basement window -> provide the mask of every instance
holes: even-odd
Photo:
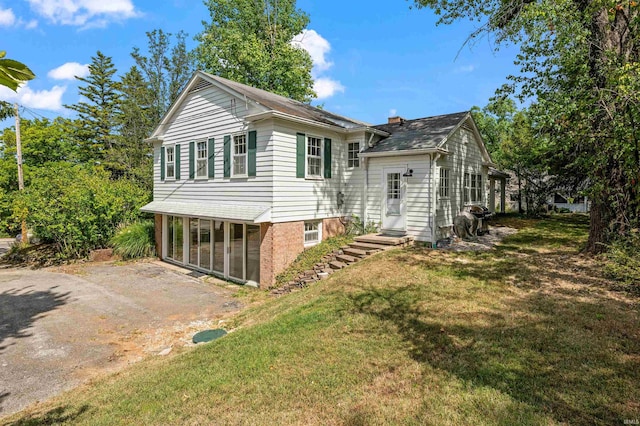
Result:
[[[321,239],[321,221],[315,221],[313,222],[304,222],[304,243],[305,247],[315,245],[319,243]]]

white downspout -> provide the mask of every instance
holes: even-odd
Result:
[[[369,177],[368,170],[369,164],[369,160],[368,156],[363,158],[364,174],[365,174],[364,179],[364,189],[363,187],[364,193],[362,199],[363,204],[362,209],[362,221],[365,228],[368,221],[368,195]],[[372,147],[372,141],[375,133],[371,133],[370,137],[367,143],[367,147],[370,148]]]
[[[430,155],[432,164],[431,170],[432,176],[431,183],[432,197],[431,204],[432,228],[432,248],[436,248],[437,235],[436,224],[437,200],[437,194],[439,187],[436,182],[437,162],[441,155],[440,153],[435,153]]]

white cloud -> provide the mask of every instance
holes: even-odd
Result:
[[[75,62],[68,62],[48,72],[48,77],[57,80],[75,80],[75,76],[82,77],[86,77],[89,73],[89,64],[82,65],[82,64]]]
[[[333,63],[328,60],[326,56],[330,52],[331,47],[329,42],[314,30],[308,30],[304,29],[302,33],[296,36],[292,42],[294,46],[304,49],[308,52],[312,59],[315,73],[325,71],[332,67]]]
[[[8,27],[13,26],[16,22],[16,18],[11,8],[7,9],[1,9],[0,7],[0,27],[4,26]]]
[[[305,29],[293,39],[292,44],[296,47],[301,48],[307,51],[311,57],[313,63],[312,74],[314,81],[314,90],[319,100],[328,98],[339,92],[344,92],[345,87],[338,81],[322,75],[334,65],[327,57],[331,50],[331,46],[329,42],[314,30],[307,30]]]
[[[397,109],[390,109],[389,112],[388,117],[393,117],[397,116]]]
[[[38,21],[35,19],[33,19],[25,23],[25,28],[28,29],[33,29],[37,28],[38,24]]]
[[[64,86],[55,86],[49,90],[32,90],[26,83],[19,88],[17,93],[6,87],[0,85],[0,99],[11,103],[16,102],[21,105],[30,108],[54,111],[59,111],[63,110],[62,97],[68,87]]]
[[[465,66],[461,66],[455,69],[455,72],[458,73],[470,73],[474,71],[476,67],[473,65],[467,65]]]
[[[315,79],[314,86],[313,88],[317,95],[317,99],[321,100],[328,98],[332,96],[338,92],[344,92],[345,88],[339,81],[333,80],[329,78],[324,77]]]
[[[119,21],[139,16],[140,14],[135,8],[131,0],[27,0],[35,12],[56,24],[79,26],[86,28],[99,26],[100,27],[105,26],[112,21]]]

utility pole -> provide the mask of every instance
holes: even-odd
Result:
[[[19,106],[16,102],[14,105],[15,110],[16,146],[16,150],[18,173],[18,182],[20,191],[24,191],[24,183],[22,161],[22,149],[21,144],[20,125]],[[26,219],[23,219],[21,226],[21,243],[24,245],[28,244],[28,237]]]

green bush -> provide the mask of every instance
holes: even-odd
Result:
[[[149,200],[150,194],[135,183],[124,179],[115,181],[111,180],[109,173],[99,167],[76,165],[61,162],[52,163],[32,171],[30,184],[23,193],[17,194],[13,208],[13,220],[19,222],[25,217],[29,227],[44,241],[56,244],[62,258],[74,258],[86,256],[91,249],[106,247],[119,224],[136,222],[142,213],[138,209]]]
[[[605,268],[606,273],[612,278],[622,282],[632,290],[636,291],[640,291],[640,256],[637,255],[640,251],[640,232],[637,230],[624,238],[621,238],[613,242],[605,254],[607,261]]]
[[[349,221],[346,226],[346,234],[349,235],[355,235],[355,236],[368,234],[373,233],[378,233],[379,227],[375,222],[371,221],[365,224],[358,215],[352,215]]]
[[[131,259],[154,256],[155,252],[155,244],[154,221],[141,221],[124,226],[120,226],[111,240],[111,244],[114,249],[114,253],[119,255],[124,259]]]

